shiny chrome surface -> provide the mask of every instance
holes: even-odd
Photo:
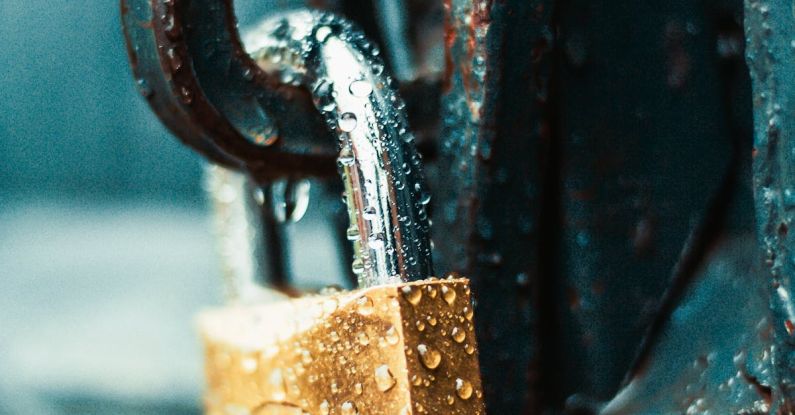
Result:
[[[353,26],[332,14],[299,10],[267,20],[245,37],[244,44],[261,69],[280,78],[284,84],[303,85],[312,91],[313,102],[339,140],[338,166],[343,176],[350,223],[347,236],[354,244],[353,272],[357,274],[360,287],[422,279],[432,275],[428,219],[426,208],[431,196],[424,184],[420,157],[414,145],[414,136],[408,129],[402,100],[396,94],[394,81],[386,74],[377,49]]]

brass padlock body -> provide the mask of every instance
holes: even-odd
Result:
[[[313,296],[266,305],[234,306],[204,312],[198,320],[206,349],[206,373],[208,382],[205,404],[209,415],[254,414],[346,415],[361,414],[484,414],[484,410],[469,284],[466,278],[440,279],[381,286],[323,296]]]

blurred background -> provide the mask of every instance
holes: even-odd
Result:
[[[203,159],[173,139],[139,95],[132,79],[121,31],[118,1],[57,2],[49,0],[11,1],[0,1],[0,131],[0,379],[0,414],[200,413],[201,373],[201,347],[194,330],[193,317],[200,308],[221,303],[222,290],[207,201],[202,190]],[[250,25],[275,5],[290,6],[286,1],[236,0],[241,26]]]

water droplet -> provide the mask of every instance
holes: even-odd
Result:
[[[363,260],[360,258],[355,258],[352,263],[352,271],[354,274],[359,275],[363,273],[365,269],[365,265]]]
[[[358,410],[356,406],[353,402],[349,401],[346,401],[341,405],[340,410],[341,415],[357,415],[359,414]]]
[[[346,112],[341,115],[338,121],[338,125],[340,129],[344,132],[350,132],[354,130],[357,126],[357,119],[356,115],[350,112]]]
[[[464,307],[463,310],[464,316],[468,321],[472,321],[473,317],[473,312],[471,308],[469,307]]]
[[[448,395],[446,396],[446,400],[448,404],[449,405],[453,405],[455,401],[455,399],[452,395]]]
[[[320,42],[325,42],[327,38],[331,35],[332,31],[328,26],[319,26],[315,31],[315,39]]]
[[[328,401],[324,399],[319,406],[320,414],[321,415],[329,415],[330,411],[330,406]]]
[[[340,153],[337,159],[339,165],[344,167],[353,165],[355,161],[355,158],[350,147],[345,147]]]
[[[433,286],[429,285],[426,288],[427,293],[429,297],[433,299],[437,297],[437,291]]]
[[[248,67],[244,69],[243,74],[244,79],[248,81],[252,81],[254,79],[254,75],[255,73],[253,69]]]
[[[409,303],[415,306],[419,304],[422,298],[422,293],[420,289],[415,289],[410,286],[405,286],[401,288],[403,295]]]
[[[305,364],[307,365],[312,363],[313,362],[313,358],[309,350],[305,349],[301,351],[301,361]]]
[[[368,244],[371,249],[375,249],[376,250],[381,249],[384,245],[384,239],[383,235],[379,233],[380,234],[373,234],[368,240]]]
[[[368,346],[370,342],[370,340],[367,334],[363,331],[362,331],[357,334],[357,341],[363,346]]]
[[[455,301],[456,297],[456,293],[454,289],[448,287],[443,285],[441,288],[443,299],[449,304],[447,305],[452,305]]]
[[[436,350],[423,344],[419,344],[417,347],[423,365],[429,369],[434,369],[438,367],[441,362],[441,354]]]
[[[286,397],[286,390],[282,373],[281,369],[277,368],[272,371],[268,379],[271,387],[272,387],[272,396],[273,400],[280,401],[284,400]]]
[[[425,325],[423,321],[417,320],[415,323],[417,330],[421,332],[425,330]]]
[[[371,83],[365,80],[357,80],[352,82],[349,86],[349,92],[353,95],[357,97],[365,97],[369,96],[372,92],[373,88]]]
[[[462,343],[466,338],[466,332],[458,327],[454,327],[451,332],[451,337],[458,343]]]
[[[466,344],[465,347],[465,351],[468,355],[472,355],[473,354],[475,350],[474,346],[470,344]]]
[[[795,208],[795,190],[791,189],[792,188],[788,188],[783,191],[783,200],[786,208],[790,209]]]
[[[473,390],[471,383],[467,381],[460,378],[455,379],[455,387],[457,395],[462,399],[467,400],[472,396]]]
[[[386,365],[381,365],[375,369],[375,380],[378,390],[382,392],[386,392],[396,385],[396,381],[388,366]]]
[[[176,72],[181,69],[183,64],[180,56],[179,56],[174,48],[171,48],[166,51],[167,58],[168,56],[170,66],[172,71]]]
[[[395,326],[390,326],[387,330],[385,334],[385,338],[388,344],[392,345],[396,345],[399,341],[400,339],[399,335],[394,327]]]
[[[193,101],[193,93],[187,87],[183,86],[181,87],[180,88],[180,94],[182,102],[188,105],[190,105]]]
[[[142,78],[137,80],[138,89],[140,94],[145,98],[148,98],[154,95],[154,91],[149,86],[145,79]]]
[[[376,218],[377,214],[376,208],[373,206],[369,206],[364,209],[362,213],[362,217],[367,220],[372,220]]]
[[[364,316],[370,316],[374,311],[374,305],[373,301],[370,297],[366,296],[362,296],[356,301],[358,313]]]
[[[425,317],[428,323],[432,326],[436,326],[437,322],[437,319],[433,316],[429,316],[431,315]]]
[[[363,393],[363,389],[362,384],[357,382],[354,386],[354,391],[357,395],[361,395]]]
[[[256,358],[252,357],[246,357],[241,360],[241,367],[244,373],[251,374],[256,371],[258,366],[258,362]]]
[[[323,301],[322,306],[323,312],[326,314],[330,314],[337,310],[338,304],[337,300],[333,298],[328,298]],[[327,287],[327,290],[331,291],[332,287],[331,287]]]

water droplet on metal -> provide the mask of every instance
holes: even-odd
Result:
[[[441,362],[442,357],[439,351],[435,350],[435,349],[424,344],[420,344],[416,347],[420,355],[420,359],[424,366],[429,369],[436,369]]]
[[[370,340],[368,335],[363,331],[360,331],[357,335],[357,342],[363,346],[367,346],[370,344]]]
[[[400,338],[398,333],[394,326],[390,326],[387,330],[385,335],[385,339],[389,345],[395,345],[399,342]]]
[[[371,220],[376,219],[377,215],[377,212],[375,207],[373,206],[369,206],[364,209],[362,213],[362,217],[367,220]]]
[[[340,407],[340,414],[343,415],[357,415],[359,414],[358,410],[356,406],[353,402],[349,401],[345,401]]]
[[[409,303],[415,306],[419,304],[422,298],[422,291],[419,289],[415,289],[409,286],[405,286],[400,289],[403,295]]]
[[[471,308],[469,307],[464,307],[463,310],[464,316],[468,321],[472,321],[473,317],[473,312]]]
[[[458,327],[454,327],[451,332],[451,338],[458,343],[462,343],[466,338],[466,332]]]
[[[470,382],[467,381],[460,378],[455,379],[455,387],[457,395],[462,399],[467,400],[472,396],[473,392],[473,388]]]
[[[352,82],[349,86],[349,92],[353,95],[357,97],[366,97],[370,95],[373,90],[372,85],[369,81],[363,80],[357,80]]]
[[[319,26],[315,31],[315,39],[320,42],[325,42],[327,38],[331,35],[332,31],[328,26]]]
[[[339,165],[344,167],[353,165],[355,161],[355,158],[350,148],[351,147],[345,147],[340,153],[338,157],[337,161]]]
[[[470,344],[466,344],[465,347],[465,351],[468,355],[472,355],[473,354],[475,350],[474,346]]]
[[[241,360],[241,368],[244,373],[250,374],[254,373],[257,369],[258,365],[258,360],[254,357],[246,357]]]
[[[429,285],[426,287],[426,291],[428,295],[431,299],[433,299],[437,297],[437,290],[433,286]]]
[[[341,115],[338,121],[338,125],[341,131],[346,132],[350,132],[357,128],[357,119],[356,115],[350,112],[346,112]]]
[[[358,240],[360,235],[358,227],[354,226],[347,228],[346,234],[346,238],[350,241],[356,241]]]
[[[358,257],[353,260],[352,265],[352,271],[354,274],[359,275],[363,273],[365,269],[365,265],[364,261],[360,258],[359,259]]]
[[[375,379],[376,385],[379,391],[384,392],[388,391],[396,385],[396,381],[388,366],[386,365],[381,365],[375,369]]]
[[[268,379],[270,384],[272,387],[272,399],[276,401],[283,401],[286,397],[286,390],[282,373],[281,369],[277,368],[272,371]]]
[[[356,300],[357,310],[358,313],[364,316],[370,316],[374,311],[374,305],[373,300],[367,296],[363,296]]]
[[[301,362],[307,365],[312,363],[313,362],[313,358],[309,350],[305,349],[301,351]]]
[[[442,286],[441,289],[443,298],[448,305],[453,305],[453,302],[454,304],[456,298],[456,294],[455,290],[450,288],[446,286]]]

